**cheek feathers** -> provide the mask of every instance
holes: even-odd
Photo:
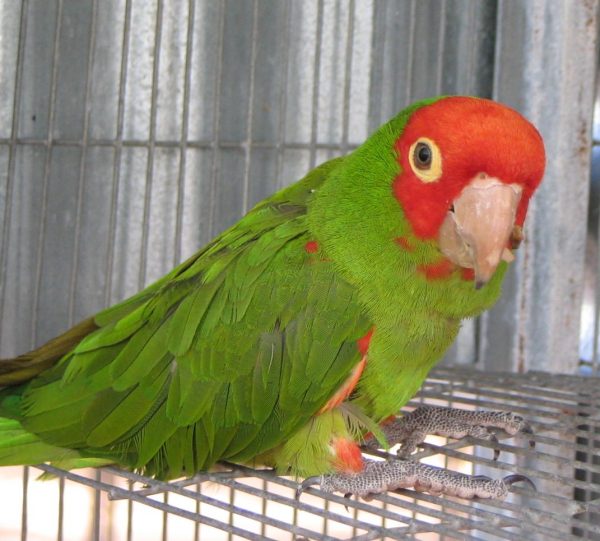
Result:
[[[395,180],[393,188],[395,196],[402,208],[408,221],[410,222],[415,236],[422,238],[435,238],[442,223],[449,206],[443,198],[436,197],[432,198],[431,189],[422,189],[417,185],[410,185],[414,183],[406,182],[401,175]]]
[[[425,183],[416,177],[411,168],[407,158],[409,148],[400,140],[396,146],[396,150],[401,171],[393,182],[393,189],[394,195],[411,225],[415,236],[422,238],[432,238],[436,236],[452,200],[451,194],[447,193],[448,189],[447,183],[443,182],[443,172],[440,181]]]

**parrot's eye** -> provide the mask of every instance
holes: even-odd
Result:
[[[423,182],[427,183],[437,181],[441,177],[442,171],[442,164],[441,153],[434,141],[428,138],[421,137],[411,145],[408,156],[410,165],[416,176]]]
[[[415,166],[419,169],[429,169],[431,165],[432,159],[432,153],[431,149],[428,144],[424,142],[419,142],[415,148],[414,153],[414,160]]]

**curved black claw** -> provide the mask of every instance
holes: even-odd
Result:
[[[295,495],[295,499],[298,500],[301,494],[308,488],[312,486],[316,486],[321,484],[321,476],[313,476],[307,478],[301,483],[299,484]]]
[[[531,479],[523,475],[519,474],[513,474],[503,478],[503,483],[508,486],[511,486],[516,483],[523,482],[530,487],[533,491],[537,492],[536,486]]]

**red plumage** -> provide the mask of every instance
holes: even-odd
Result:
[[[435,238],[451,203],[472,178],[482,172],[508,183],[520,184],[524,189],[516,215],[516,225],[523,225],[530,197],[541,180],[545,164],[545,156],[542,138],[534,127],[517,112],[507,107],[488,100],[459,97],[449,97],[417,110],[411,117],[396,144],[397,157],[403,170],[394,181],[394,192],[417,236],[423,238]],[[425,183],[417,177],[411,168],[408,159],[411,145],[420,137],[427,137],[436,143],[443,157],[441,178],[434,182]],[[460,125],[456,125],[456,117],[461,119]],[[481,140],[487,141],[485,147],[480,144]]]

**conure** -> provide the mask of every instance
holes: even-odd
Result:
[[[322,489],[362,495],[406,485],[465,496],[501,497],[515,478],[494,481],[488,478],[447,476],[410,460],[371,462],[361,455],[362,438],[393,439],[395,431],[377,426],[396,412],[416,393],[427,374],[452,343],[463,319],[474,317],[495,303],[514,248],[519,244],[530,198],[542,180],[545,164],[543,141],[536,129],[519,113],[499,103],[479,98],[451,96],[422,100],[401,111],[353,152],[320,165],[297,182],[259,203],[243,218],[171,272],[136,295],[89,318],[35,350],[0,364],[0,465],[51,463],[64,468],[115,464],[166,480],[206,470],[221,460],[274,466],[281,472],[312,477],[302,487],[319,483]],[[411,451],[427,432],[487,434],[486,425],[527,432],[525,421],[510,414],[490,414],[484,419],[449,410],[433,410],[400,420],[405,450]],[[425,424],[407,428],[420,415]]]

